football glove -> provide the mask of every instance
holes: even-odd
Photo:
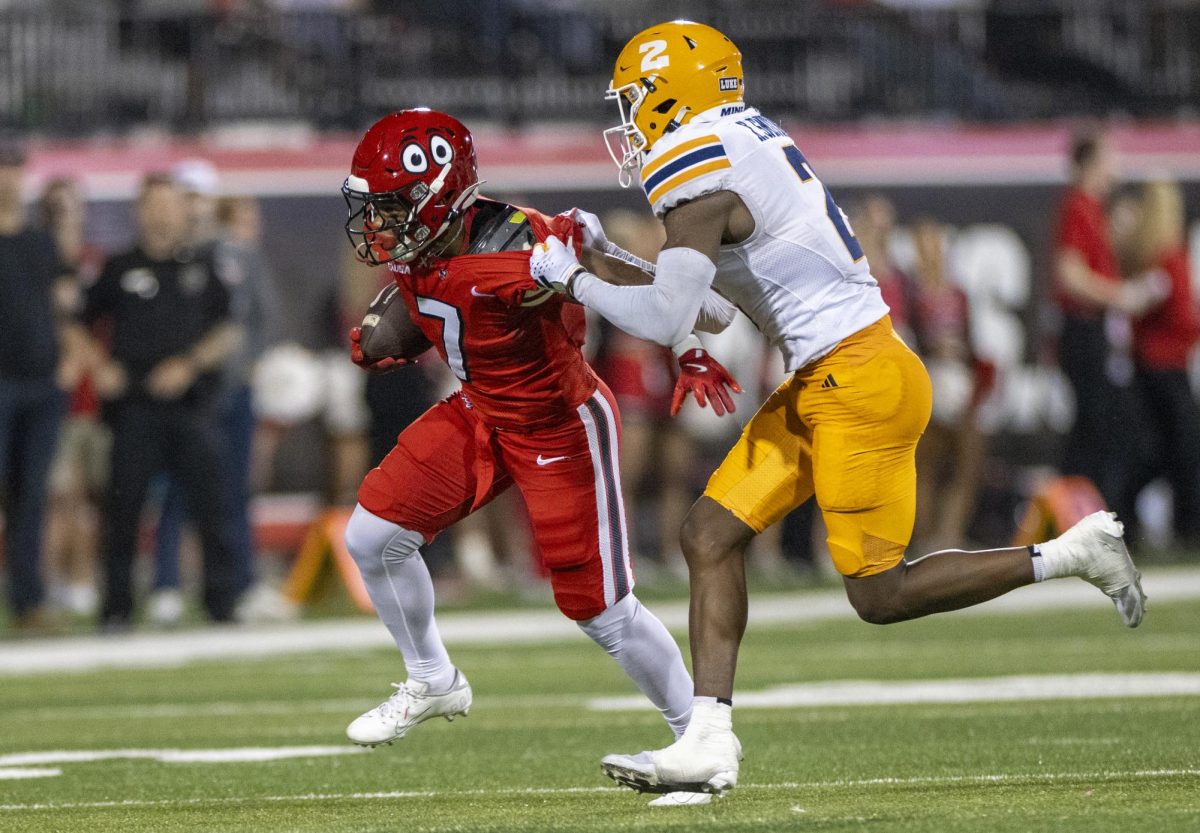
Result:
[[[741,393],[742,389],[734,377],[714,358],[702,348],[693,348],[679,356],[680,375],[676,381],[671,404],[670,415],[675,416],[681,408],[689,392],[693,394],[700,408],[709,403],[717,416],[735,412],[736,407],[730,392]]]
[[[530,273],[533,280],[539,287],[559,293],[565,293],[571,279],[585,270],[576,257],[573,246],[568,246],[556,237],[549,237],[545,241],[534,246],[530,261]]]
[[[605,233],[599,217],[592,213],[581,210],[575,209],[573,214],[576,224],[581,231],[581,238],[583,247],[604,253],[608,252],[609,242]]]
[[[388,373],[411,363],[407,359],[392,357],[387,357],[376,359],[367,359],[363,354],[361,346],[362,328],[355,325],[350,331],[350,352],[351,360],[362,369],[368,372],[376,374]]]

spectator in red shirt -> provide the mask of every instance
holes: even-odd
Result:
[[[1064,316],[1059,345],[1061,366],[1074,391],[1077,415],[1068,440],[1062,473],[1086,476],[1099,488],[1109,505],[1130,522],[1134,517],[1128,486],[1137,449],[1129,439],[1137,411],[1131,386],[1132,371],[1128,358],[1121,355],[1122,348],[1128,346],[1129,317],[1142,313],[1161,298],[1156,280],[1143,278],[1121,282],[1117,259],[1110,240],[1104,204],[1115,181],[1115,160],[1107,142],[1094,133],[1076,138],[1071,149],[1072,181],[1062,200],[1054,234],[1054,296]]]
[[[1148,182],[1141,190],[1138,218],[1131,232],[1126,258],[1131,274],[1159,274],[1170,292],[1163,301],[1135,320],[1133,330],[1136,387],[1146,419],[1146,430],[1154,437],[1156,454],[1134,485],[1141,486],[1157,475],[1165,475],[1172,487],[1174,498],[1174,531],[1183,541],[1200,544],[1200,410],[1190,387],[1187,369],[1189,356],[1200,337],[1200,316],[1192,290],[1188,256],[1185,246],[1184,200],[1177,184],[1167,181]]]

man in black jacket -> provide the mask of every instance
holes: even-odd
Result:
[[[146,177],[137,204],[139,239],[136,247],[112,257],[86,296],[81,319],[89,325],[107,317],[112,333],[110,355],[96,367],[94,377],[113,431],[111,479],[105,514],[103,629],[118,631],[128,628],[133,613],[132,568],[137,542],[138,521],[149,483],[156,473],[167,470],[182,489],[199,532],[204,552],[204,606],[214,621],[231,619],[237,591],[223,501],[222,471],[212,409],[221,366],[240,341],[241,333],[230,319],[228,291],[218,276],[211,252],[187,248],[184,194],[165,174]]]

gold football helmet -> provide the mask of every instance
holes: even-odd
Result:
[[[743,75],[740,52],[728,37],[710,26],[689,21],[678,20],[653,26],[637,34],[627,43],[618,56],[605,100],[617,100],[622,123],[603,132],[610,154],[620,170],[620,182],[625,188],[632,182],[634,173],[652,147],[663,135],[684,124],[694,115],[719,105],[743,102]]]

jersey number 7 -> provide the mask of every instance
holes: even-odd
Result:
[[[827,187],[822,184],[824,191],[828,216],[846,247],[852,259],[856,262],[864,257],[863,251],[851,229],[844,213],[836,203]],[[781,148],[788,162],[798,175],[802,183],[806,183],[812,180],[815,176],[803,154],[793,144]]]
[[[421,315],[438,319],[442,322],[442,339],[446,355],[447,363],[458,379],[464,382],[470,382],[470,377],[463,340],[465,335],[462,316],[459,309],[442,301],[424,296],[416,296],[418,309]]]

